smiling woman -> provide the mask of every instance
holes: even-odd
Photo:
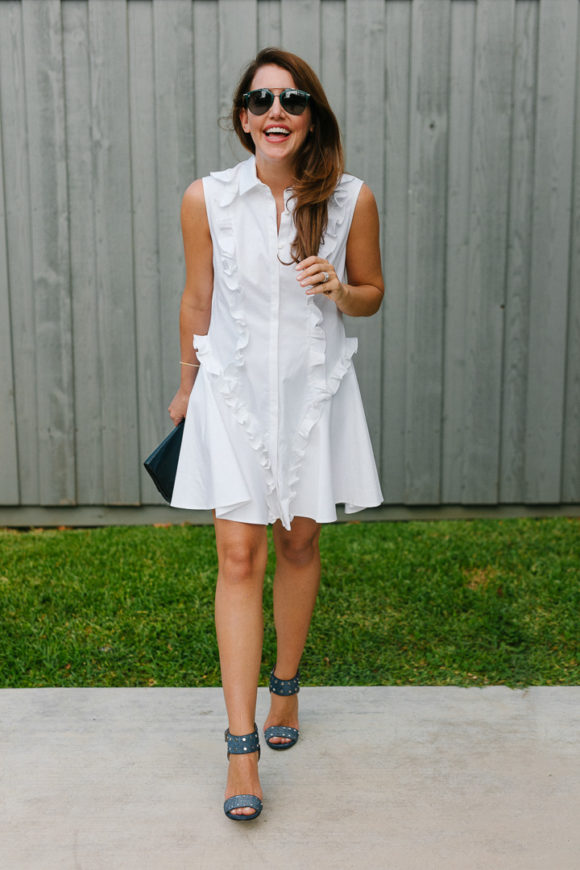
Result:
[[[290,72],[275,65],[271,64],[259,68],[252,80],[253,90],[243,95],[243,108],[240,113],[240,121],[243,131],[251,137],[254,153],[261,164],[284,160],[289,165],[293,165],[304,144],[307,137],[314,129],[311,112],[308,106],[309,94],[296,88]],[[304,94],[302,100],[297,100],[296,95]],[[284,145],[284,148],[264,147],[269,146]]]
[[[317,76],[303,60],[279,49],[266,49],[248,66],[234,94],[232,117],[235,131],[252,156],[233,168],[193,181],[183,196],[182,223],[187,274],[181,307],[182,379],[168,412],[176,424],[186,417],[172,506],[213,510],[219,566],[215,604],[221,671],[229,724],[226,736],[230,761],[224,811],[233,820],[249,820],[260,815],[262,793],[258,773],[259,735],[254,721],[263,636],[262,591],[267,555],[267,524],[272,524],[277,563],[274,584],[274,612],[278,656],[270,678],[271,708],[263,728],[267,746],[278,751],[292,748],[299,739],[298,704],[299,666],[320,582],[319,536],[321,524],[336,521],[336,503],[344,502],[347,513],[380,504],[382,497],[352,359],[358,340],[346,336],[341,315],[372,315],[381,305],[383,290],[380,259],[378,214],[373,194],[361,180],[344,173],[339,127]]]
[[[343,171],[343,158],[340,133],[337,121],[318,78],[312,70],[300,57],[284,52],[282,60],[277,50],[265,49],[247,69],[239,84],[233,100],[232,117],[233,126],[244,146],[255,155],[257,144],[249,124],[255,114],[262,115],[262,109],[257,113],[247,105],[246,95],[250,88],[275,91],[274,86],[263,83],[278,81],[280,94],[288,87],[298,93],[309,94],[303,110],[308,122],[307,136],[302,140],[304,147],[297,155],[296,163],[291,172],[294,195],[294,222],[297,230],[293,250],[301,260],[318,249],[324,229],[327,212],[326,202],[333,192]],[[291,121],[291,115],[302,114],[282,105],[284,99],[271,102],[272,110],[277,105],[285,112],[285,121]],[[281,118],[270,118],[270,125]],[[246,113],[241,113],[240,107],[246,108]]]

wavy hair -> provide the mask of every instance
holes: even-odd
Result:
[[[243,104],[243,94],[247,92],[258,69],[266,65],[275,65],[289,71],[296,87],[311,94],[309,104],[314,129],[307,137],[296,161],[293,189],[295,202],[294,213],[296,236],[291,247],[292,261],[297,262],[311,255],[317,255],[327,226],[328,202],[343,172],[344,162],[339,126],[319,79],[310,66],[297,55],[275,47],[262,49],[245,70],[234,93],[231,117],[234,129],[243,146],[255,154],[255,146],[250,134],[243,130],[240,115]]]

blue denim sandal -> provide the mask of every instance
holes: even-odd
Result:
[[[288,726],[270,726],[265,730],[264,734],[267,745],[274,750],[285,750],[290,748],[295,745],[299,737],[299,730]],[[300,675],[299,669],[293,679],[289,680],[282,680],[276,677],[273,669],[270,675],[269,688],[269,692],[281,696],[289,696],[299,693]],[[274,743],[270,742],[272,737],[285,738],[290,741],[286,743]]]
[[[262,801],[256,795],[248,794],[240,794],[228,798],[224,803],[224,811],[227,817],[235,821],[248,821],[257,818],[263,809]],[[236,736],[231,734],[228,728],[225,732],[225,739],[227,743],[227,755],[228,761],[231,754],[242,754],[258,752],[258,760],[260,756],[259,736],[256,724],[254,722],[254,731],[246,735]],[[253,809],[254,813],[250,815],[232,813],[231,810],[248,807]]]

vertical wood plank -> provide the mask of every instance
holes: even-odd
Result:
[[[210,2],[194,2],[193,7],[193,27],[194,43],[193,52],[194,74],[195,149],[195,177],[202,177],[219,168],[219,128],[218,123],[219,91],[218,12],[217,0]]]
[[[514,61],[509,202],[503,384],[500,483],[499,502],[514,503],[524,501],[524,444],[525,440],[527,373],[528,369],[531,238],[533,203],[534,144],[537,53],[538,3],[534,0],[519,0],[516,5],[513,57]]]
[[[450,3],[444,0],[435,4],[421,0],[412,4],[412,50],[411,59],[408,244],[407,375],[405,468],[406,474],[406,502],[413,504],[433,504],[440,500],[443,332],[445,267],[445,238],[447,171],[448,88],[450,23]]]
[[[408,218],[409,128],[411,17],[411,4],[406,0],[386,3],[385,36],[385,67],[386,81],[385,104],[385,153],[384,157],[385,189],[383,232],[385,295],[383,306],[383,369],[384,375],[382,425],[382,486],[385,503],[404,503],[406,495],[405,469],[406,337],[407,299]]]
[[[467,287],[469,283],[469,226],[471,159],[471,149],[465,146],[471,139],[475,36],[476,3],[451,3],[451,40],[450,53],[447,218],[445,318],[444,329],[443,416],[441,497],[444,502],[459,503],[462,497],[462,460],[465,447],[464,436],[465,401],[465,363],[466,349],[464,328],[467,314]]]
[[[268,47],[282,45],[281,36],[281,7],[280,0],[261,0],[258,4],[258,50]]]
[[[466,338],[466,364],[465,447],[463,457],[463,503],[496,503],[499,496],[499,470],[501,434],[500,410],[501,406],[503,333],[505,298],[507,219],[509,179],[510,127],[513,35],[515,8],[514,0],[498,4],[490,0],[479,0],[477,5],[472,142],[472,180],[471,191],[468,301],[465,326]]]
[[[4,166],[2,137],[0,134],[0,409],[0,455],[2,459],[0,463],[0,504],[15,505],[19,503],[18,460],[14,395],[15,389],[12,354],[12,341],[8,270],[8,255],[6,229],[7,212],[4,188],[3,171]]]
[[[530,316],[530,333],[526,438],[525,497],[528,502],[558,502],[561,497],[561,473],[566,349],[565,345],[570,247],[570,215],[572,182],[573,130],[578,19],[578,0],[560,0],[556,3],[540,5],[538,63],[537,117],[536,130]]]
[[[63,43],[65,71],[66,122],[69,198],[70,269],[71,273],[75,416],[77,463],[77,499],[80,504],[102,504],[104,499],[103,480],[103,404],[102,400],[95,243],[96,231],[93,204],[95,200],[95,181],[93,176],[90,68],[88,22],[88,9],[85,0],[62,4]]]
[[[384,158],[384,122],[382,112],[376,109],[384,104],[384,75],[376,75],[377,70],[384,70],[384,19],[385,5],[383,0],[347,0],[346,11],[346,86],[347,90],[345,147],[348,170],[363,179],[370,187],[376,197],[381,223],[383,219]],[[382,407],[382,308],[373,318],[346,318],[346,334],[358,336],[360,343],[355,365],[364,401],[368,425],[377,460],[380,466]]]
[[[329,102],[337,118],[344,140],[346,120],[346,70],[344,61],[346,53],[345,8],[344,0],[324,0],[321,6],[320,77]]]
[[[137,449],[138,431],[136,364],[131,207],[131,168],[130,164],[127,35],[126,5],[113,0],[88,0],[91,68],[91,104],[92,112],[95,239],[102,395],[104,500],[106,504],[138,503],[140,493],[139,480],[141,459]]]
[[[571,222],[571,246],[566,371],[562,481],[562,501],[566,503],[580,502],[580,85],[580,15],[579,17],[576,50],[576,92],[573,176],[573,192]]]
[[[139,455],[143,458],[159,443],[171,424],[164,412],[162,353],[162,309],[164,302],[160,284],[158,174],[161,162],[156,140],[156,90],[154,73],[157,57],[154,47],[154,6],[150,3],[129,3],[128,10],[130,103],[132,186],[133,242],[136,292],[135,296],[139,428]],[[141,469],[141,502],[154,503],[162,501],[144,469]],[[177,343],[177,327],[174,323],[173,344]],[[168,128],[167,137],[173,136],[175,131]]]
[[[281,0],[281,43],[284,49],[298,54],[303,59],[319,74],[320,66],[320,0]]]
[[[229,116],[233,86],[258,47],[278,44],[301,55],[319,72],[344,134],[349,170],[364,178],[373,189],[381,210],[386,296],[381,317],[347,320],[347,333],[361,336],[357,367],[387,503],[576,503],[580,495],[580,20],[578,0],[272,0],[6,0],[0,3],[0,424],[0,504],[159,503],[141,467],[142,456],[170,426],[165,410],[177,383],[177,307],[185,276],[178,207],[190,180],[248,156],[231,133],[219,130],[218,116]]]
[[[195,164],[193,55],[192,15],[191,0],[153,0],[154,24],[156,148],[157,160],[157,216],[160,288],[161,364],[163,399],[161,426],[165,432],[172,425],[166,409],[180,382],[179,308],[185,277],[184,257],[180,224],[180,207],[184,191],[194,178]]]
[[[220,116],[226,119],[225,129],[220,129],[220,168],[226,168],[248,157],[249,153],[242,147],[234,133],[230,131],[229,119],[231,112],[233,92],[244,69],[257,53],[257,0],[218,0],[219,24],[219,96]]]
[[[19,465],[20,498],[22,504],[39,504],[40,497],[38,457],[38,420],[36,396],[36,339],[32,268],[31,261],[31,234],[29,162],[29,140],[26,121],[27,115],[23,47],[22,6],[17,0],[0,4],[0,104],[2,111],[1,129],[4,164],[4,194],[7,205],[6,216],[6,236],[9,253],[8,265],[9,294],[13,344],[16,425]]]
[[[71,504],[75,502],[75,458],[70,281],[69,268],[68,203],[64,125],[64,88],[60,9],[60,0],[49,0],[42,4],[24,0],[22,9],[25,46],[25,80],[29,141],[31,205],[31,232],[36,338],[36,367],[39,445],[40,504]]]

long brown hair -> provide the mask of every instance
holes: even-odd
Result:
[[[252,80],[260,67],[271,64],[290,71],[296,87],[309,93],[313,130],[306,139],[296,161],[293,187],[295,200],[294,217],[296,236],[291,248],[293,260],[297,262],[311,255],[317,255],[327,226],[328,202],[343,171],[344,161],[339,126],[318,77],[309,65],[296,55],[276,47],[269,47],[260,51],[244,72],[234,94],[232,110],[232,121],[234,129],[243,146],[255,154],[255,146],[250,134],[243,130],[239,112],[243,107],[243,94],[249,91]]]

